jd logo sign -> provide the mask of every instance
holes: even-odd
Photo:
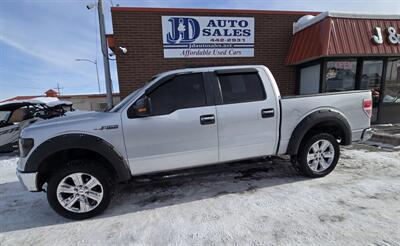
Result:
[[[181,43],[188,43],[192,42],[199,36],[200,32],[200,26],[197,20],[193,18],[188,18],[172,17],[168,20],[171,24],[171,30],[172,31],[167,34],[167,42],[172,44]]]
[[[254,18],[248,17],[217,17],[195,16],[162,16],[162,32],[163,40],[164,58],[185,58],[208,57],[254,57]]]

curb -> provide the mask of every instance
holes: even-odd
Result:
[[[369,140],[372,141],[379,142],[392,145],[395,146],[400,146],[400,136],[398,135],[392,135],[385,133],[379,132],[375,132]]]

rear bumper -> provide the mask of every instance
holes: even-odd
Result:
[[[26,173],[20,172],[17,168],[16,174],[20,182],[24,187],[26,189],[33,192],[35,191],[39,191],[39,189],[37,187],[37,172],[31,173]]]
[[[361,136],[361,142],[364,142],[368,140],[372,137],[373,131],[371,128],[366,128],[368,129],[364,129]]]

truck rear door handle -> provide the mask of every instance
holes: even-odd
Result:
[[[269,108],[267,109],[263,109],[261,110],[261,114],[262,118],[269,118],[274,117],[274,110],[273,108]]]
[[[200,123],[201,125],[214,124],[215,122],[215,115],[211,114],[207,114],[209,115],[204,115],[200,116]]]

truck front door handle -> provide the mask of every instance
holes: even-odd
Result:
[[[215,115],[211,114],[206,114],[208,115],[204,115],[200,116],[200,123],[201,125],[214,124],[215,122]]]
[[[272,108],[266,108],[268,109],[263,109],[261,110],[261,114],[262,118],[269,118],[274,117],[274,109]]]

